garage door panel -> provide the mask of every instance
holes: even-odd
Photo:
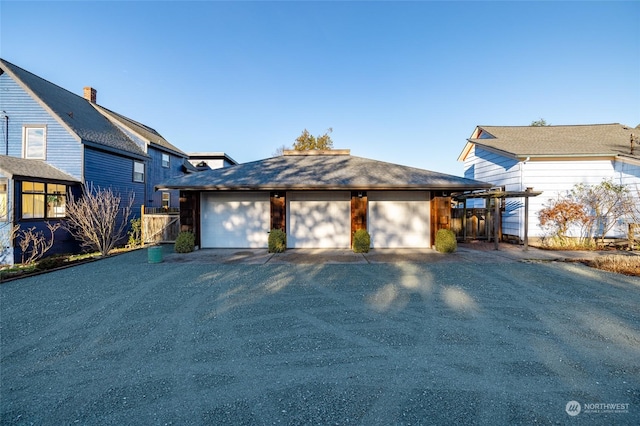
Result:
[[[421,248],[430,246],[430,210],[427,192],[392,193],[372,193],[369,202],[369,230],[373,248]]]
[[[203,194],[201,207],[202,215],[202,248],[267,248],[270,213],[269,194],[258,193],[245,193],[241,194]]]
[[[348,248],[350,244],[350,193],[339,193],[315,193],[291,194],[288,209],[289,215],[287,245],[291,248]]]

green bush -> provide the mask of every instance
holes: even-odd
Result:
[[[281,253],[285,251],[286,247],[286,233],[279,229],[272,229],[269,234],[268,241],[268,252],[273,253]]]
[[[128,241],[127,245],[132,248],[137,247],[141,245],[141,218],[131,219],[130,223],[131,227],[128,233]]]
[[[180,253],[186,253],[193,252],[195,247],[195,235],[191,232],[184,231],[179,233],[176,239],[174,247],[175,252]]]
[[[370,236],[368,232],[364,229],[359,229],[354,233],[353,240],[353,251],[356,253],[365,253],[369,252],[370,244]]]
[[[435,247],[438,252],[445,253],[454,253],[457,249],[457,244],[456,237],[453,231],[446,229],[441,229],[436,232]]]
[[[37,270],[47,270],[56,268],[65,265],[66,261],[65,257],[61,256],[51,256],[40,260],[37,262],[36,267]]]

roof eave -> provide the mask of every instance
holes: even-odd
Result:
[[[134,158],[136,159],[145,160],[151,157],[146,154],[142,153],[140,154],[111,147],[97,142],[90,141],[83,138],[82,143],[88,147],[102,151],[109,152],[126,157]]]
[[[443,184],[421,185],[405,185],[401,186],[383,185],[355,185],[351,186],[331,185],[320,186],[298,185],[239,185],[235,186],[223,185],[168,185],[162,184],[155,186],[155,190],[166,190],[171,189],[187,191],[290,191],[422,191],[443,190],[450,191],[473,190],[490,188],[493,186],[488,183],[479,183],[477,184]]]

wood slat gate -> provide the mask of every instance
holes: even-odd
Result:
[[[144,244],[174,243],[180,231],[180,214],[179,209],[159,209],[142,206],[141,217],[141,239]]]

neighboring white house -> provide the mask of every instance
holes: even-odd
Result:
[[[635,195],[640,188],[640,127],[633,128],[620,124],[603,124],[599,125],[533,126],[477,126],[457,160],[464,162],[464,174],[466,178],[489,182],[508,191],[522,191],[530,187],[543,194],[530,198],[529,237],[543,237],[537,213],[549,199],[565,193],[578,183],[593,185],[601,183],[605,179],[611,179],[614,183],[627,185]],[[524,238],[524,215],[523,202],[517,199],[507,200],[502,220],[502,234]],[[627,225],[622,223],[609,236],[626,236]]]

